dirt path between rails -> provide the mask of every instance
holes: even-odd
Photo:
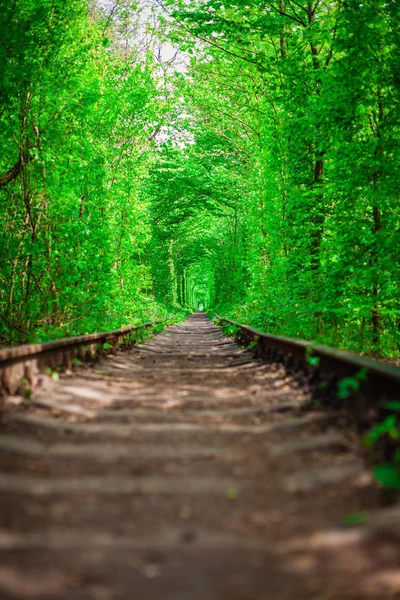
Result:
[[[357,444],[343,414],[302,413],[298,412],[307,395],[279,369],[254,360],[248,351],[239,348],[200,312],[142,345],[101,360],[94,368],[63,376],[51,391],[38,393],[29,402],[11,398],[2,420],[0,436],[0,599],[124,600],[248,600],[400,598],[400,512],[395,508],[382,508],[381,492],[375,487],[357,451]],[[342,520],[355,512],[368,523],[346,529]]]

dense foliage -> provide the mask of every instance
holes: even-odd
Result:
[[[0,173],[5,173],[0,181],[1,324],[6,339],[83,332],[99,327],[111,328],[147,317],[157,309],[151,294],[151,272],[144,252],[150,238],[149,206],[139,198],[139,189],[149,163],[149,147],[160,111],[153,64],[148,55],[140,56],[137,47],[126,43],[125,28],[135,15],[124,14],[121,7],[114,22],[107,21],[104,14],[88,7],[84,0],[25,0],[21,2],[1,2],[0,19],[1,58]]]
[[[192,309],[203,307],[277,333],[316,339],[360,351],[394,355],[398,350],[400,318],[400,178],[400,6],[396,0],[294,2],[290,0],[208,0],[160,2],[149,44],[143,48],[143,26],[137,25],[141,9],[123,1],[88,8],[85,0],[26,0],[12,3],[0,1],[1,72],[0,149],[1,290],[0,303],[3,337],[7,341],[86,330],[133,321],[157,312],[171,313],[180,306]],[[164,61],[153,45],[166,38],[180,51],[181,61]]]
[[[195,218],[205,224],[206,232],[181,227],[169,232],[180,271],[188,273],[188,285],[199,286],[198,272],[208,279],[208,306],[273,332],[321,340],[361,351],[394,353],[398,350],[400,317],[399,267],[400,249],[399,173],[400,161],[400,74],[399,4],[394,1],[299,2],[285,1],[275,2],[211,0],[179,4],[171,0],[169,9],[178,24],[176,39],[192,57],[186,80],[185,97],[194,120],[196,149],[177,153],[176,163],[186,159],[186,172],[196,171],[193,201],[179,175],[175,177],[173,196],[181,189],[181,201],[197,206]],[[195,253],[201,239],[206,245],[206,252]],[[187,252],[189,234],[196,262]],[[214,215],[210,225],[201,214]],[[216,203],[209,207],[209,189]],[[171,195],[161,200],[171,207]],[[204,294],[201,286],[196,301]],[[182,252],[190,271],[181,260]]]

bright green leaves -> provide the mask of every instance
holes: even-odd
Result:
[[[372,448],[382,438],[387,438],[395,442],[400,442],[400,419],[398,415],[394,414],[390,414],[382,421],[373,427],[364,438],[364,444],[368,447]],[[395,404],[396,406],[400,403],[396,402],[397,403],[389,403],[389,406]],[[397,407],[395,410],[399,410]]]
[[[193,4],[169,0],[177,20],[185,23],[185,34],[174,32],[176,41],[184,34],[184,44],[197,54],[190,66],[185,98],[191,112],[206,130],[228,140],[233,154],[224,156],[225,170],[241,202],[237,213],[236,234],[229,238],[228,225],[224,231],[224,245],[217,250],[218,260],[214,262],[212,285],[217,311],[251,322],[268,331],[320,341],[366,353],[398,353],[399,288],[396,284],[400,276],[396,238],[399,227],[397,168],[400,154],[398,99],[399,41],[397,16],[393,3],[351,0],[344,5],[320,3],[310,12],[310,4],[299,4],[295,12],[289,3],[279,10],[275,3],[200,1]],[[199,168],[192,170],[189,185],[194,193],[203,179],[202,168],[207,162],[202,156]],[[344,380],[338,395],[346,398],[359,383]],[[191,213],[182,211],[182,224],[202,213],[191,203]],[[246,164],[246,174],[234,160],[233,153]]]
[[[362,382],[367,380],[367,373],[366,369],[361,369],[352,377],[347,377],[339,380],[337,388],[337,397],[340,399],[346,399],[356,394],[359,390]]]
[[[397,464],[393,463],[386,463],[378,466],[373,469],[373,473],[376,480],[380,484],[385,487],[400,490],[400,459]]]
[[[157,299],[172,304],[178,303],[196,310],[201,306],[205,309],[211,308],[223,293],[230,297],[231,276],[238,276],[231,264],[236,258],[238,239],[238,213],[241,209],[241,200],[243,181],[241,176],[244,165],[228,141],[205,127],[198,124],[191,132],[193,137],[188,136],[186,145],[165,144],[160,149],[158,159],[155,163],[143,192],[152,201],[153,225],[153,237],[151,247],[153,258],[152,268],[155,290]]]
[[[319,365],[320,359],[319,357],[314,355],[314,351],[312,347],[311,346],[307,346],[306,351],[306,360],[308,364],[312,367],[315,367]]]
[[[24,165],[15,181],[0,190],[0,211],[5,223],[0,235],[0,313],[7,315],[7,321],[0,321],[1,337],[7,342],[20,340],[30,334],[29,339],[45,339],[119,327],[122,322],[136,323],[159,310],[151,294],[152,283],[147,248],[151,232],[148,205],[139,199],[138,190],[149,168],[151,159],[149,137],[153,134],[160,107],[154,63],[149,55],[138,56],[133,43],[121,53],[121,37],[118,33],[119,21],[111,19],[107,22],[107,44],[101,44],[105,23],[93,6],[89,15],[86,0],[73,0],[69,2],[28,0],[9,4],[0,11],[1,46],[4,83],[0,116],[0,175],[17,162],[20,145],[35,159]]]
[[[384,407],[389,411],[394,411],[394,414],[389,414],[385,419],[374,426],[364,438],[364,443],[366,447],[371,448],[379,447],[380,441],[392,448],[392,461],[376,466],[373,470],[374,476],[377,482],[382,485],[394,489],[400,489],[400,401],[388,401]]]

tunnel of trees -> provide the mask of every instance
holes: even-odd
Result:
[[[192,0],[141,1],[115,0],[0,0],[0,340],[4,344],[43,340],[121,326],[200,309],[222,314],[274,333],[316,340],[361,352],[395,356],[400,344],[400,5],[398,0]]]

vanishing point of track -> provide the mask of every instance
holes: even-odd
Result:
[[[375,485],[360,455],[357,438],[342,411],[300,411],[309,401],[309,392],[280,366],[265,364],[227,338],[203,313],[197,313],[141,345],[100,359],[94,366],[68,371],[56,383],[49,380],[28,401],[11,395],[5,403],[0,436],[0,598],[5,599],[31,598],[73,600],[248,600],[400,598],[399,509],[382,507],[382,492]],[[350,515],[368,515],[359,527],[345,527]]]

